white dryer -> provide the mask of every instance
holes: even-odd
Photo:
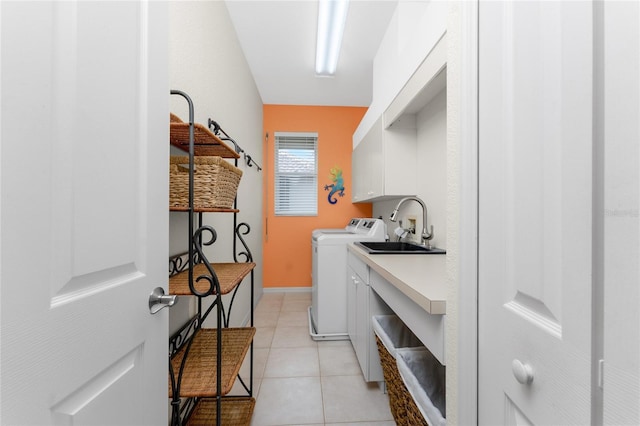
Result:
[[[345,340],[349,338],[347,328],[347,244],[356,241],[384,241],[386,237],[385,225],[382,219],[360,218],[353,218],[345,228],[333,229],[317,229],[312,232],[312,304],[309,308],[309,327],[311,337],[315,340]]]

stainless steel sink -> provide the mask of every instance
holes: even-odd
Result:
[[[445,250],[433,247],[429,248],[415,244],[404,242],[397,242],[388,241],[384,242],[356,242],[355,244],[361,247],[369,254],[446,254]]]

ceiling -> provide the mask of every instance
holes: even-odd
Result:
[[[397,5],[398,0],[351,0],[348,13],[337,71],[333,77],[320,77],[315,75],[315,53],[318,0],[226,0],[228,10],[242,48],[264,104],[352,106],[370,106],[372,94],[372,69],[374,57]]]

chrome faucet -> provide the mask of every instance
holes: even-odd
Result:
[[[414,196],[410,196],[401,199],[398,203],[393,211],[390,216],[390,220],[393,222],[396,222],[399,209],[406,202],[412,200],[417,202],[421,205],[423,213],[423,227],[421,236],[422,244],[429,248],[431,248],[430,240],[433,238],[434,234],[433,229],[433,224],[430,228],[430,234],[427,230],[427,208],[424,202],[419,198]]]

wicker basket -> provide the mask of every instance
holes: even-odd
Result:
[[[442,365],[426,347],[419,348],[401,348],[396,351],[396,366],[403,383],[408,393],[407,397],[404,401],[406,414],[409,424],[416,425],[446,426],[446,367]]]
[[[397,367],[395,351],[400,348],[417,347],[423,346],[419,340],[402,322],[396,315],[379,315],[372,318],[377,347],[388,395],[390,410],[398,426],[413,426],[426,425],[425,421],[416,423],[414,415],[409,416],[408,407],[414,413],[421,417],[420,413],[404,383]],[[385,344],[382,338],[386,339],[389,350]]]
[[[255,399],[251,397],[233,397],[222,399],[222,408],[220,418],[222,426],[250,426],[251,420],[255,404]],[[217,416],[217,407],[215,399],[204,398],[200,400],[193,414],[187,422],[187,426],[210,426],[216,424]]]
[[[242,171],[220,157],[212,156],[195,156],[194,161],[195,168],[194,175],[194,193],[193,208],[198,209],[232,209],[241,177]],[[189,204],[189,156],[170,156],[170,207],[180,209],[188,208]]]
[[[376,341],[380,358],[391,411],[397,426],[412,426],[427,425],[414,401],[406,387],[399,373],[395,358],[388,351],[377,335]]]

